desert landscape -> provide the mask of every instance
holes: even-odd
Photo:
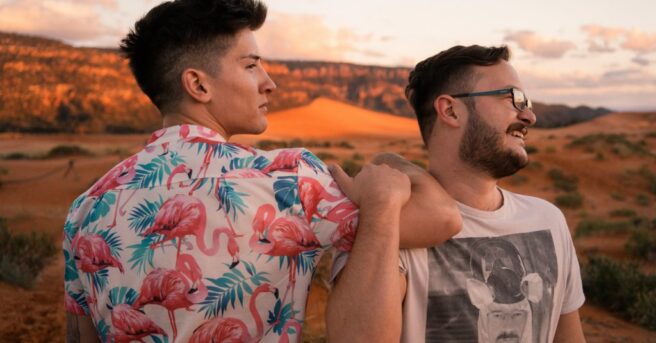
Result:
[[[656,271],[656,253],[654,246],[656,210],[656,113],[611,113],[586,122],[560,128],[530,130],[527,143],[532,163],[519,173],[502,181],[502,186],[516,192],[538,196],[557,204],[565,213],[584,272],[591,256],[607,256],[620,263],[632,261],[639,273],[652,277]],[[59,249],[65,215],[71,202],[118,161],[141,148],[149,134],[114,135],[106,134],[42,134],[0,133],[0,217],[5,218],[5,225],[12,234],[39,232],[51,237],[57,247],[57,253],[49,259],[30,289],[0,281],[0,342],[58,342],[64,340],[65,320],[63,301],[64,261]],[[373,111],[327,98],[319,98],[305,105],[269,114],[269,129],[261,136],[237,136],[235,141],[267,149],[285,146],[306,146],[328,163],[337,163],[352,173],[379,151],[396,152],[419,165],[426,166],[427,157],[413,119]],[[633,316],[610,310],[589,296],[581,312],[585,335],[589,342],[656,342],[655,322],[653,309],[642,314],[645,319],[640,326]],[[321,262],[310,296],[304,332],[304,342],[324,342],[323,312],[328,293],[327,273],[329,258],[325,257]],[[647,229],[647,251],[644,255],[636,254],[636,232]],[[656,303],[652,287],[652,297],[642,301],[643,306]]]

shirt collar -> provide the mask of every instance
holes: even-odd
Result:
[[[227,140],[217,132],[211,129],[202,126],[189,124],[183,124],[174,126],[163,128],[154,132],[147,142],[147,146],[164,144],[182,140],[186,142],[224,143]]]

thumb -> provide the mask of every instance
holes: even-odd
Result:
[[[332,176],[340,189],[349,199],[353,200],[353,179],[338,165],[330,163],[328,166],[329,171],[331,172]]]

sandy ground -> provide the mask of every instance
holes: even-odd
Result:
[[[75,144],[93,151],[97,156],[76,158],[74,171],[65,178],[63,170],[37,181],[12,183],[68,166],[68,159],[0,161],[0,168],[8,169],[8,174],[1,177],[6,182],[0,189],[0,216],[7,218],[10,230],[18,232],[39,231],[49,233],[58,243],[62,236],[62,227],[68,207],[73,199],[119,160],[122,154],[137,150],[149,135],[114,136],[26,135],[0,134],[0,155],[15,152],[35,154],[44,153],[56,145]],[[534,195],[553,201],[557,193],[547,175],[550,168],[558,168],[578,176],[580,192],[585,196],[584,208],[564,211],[571,229],[582,219],[589,217],[609,218],[608,211],[619,208],[629,208],[645,216],[654,217],[656,205],[653,194],[651,205],[643,207],[633,203],[634,196],[645,191],[640,179],[626,181],[627,170],[635,170],[643,165],[654,167],[654,157],[638,157],[616,158],[609,151],[603,161],[594,160],[594,155],[581,149],[566,148],[566,144],[574,137],[596,132],[621,132],[638,137],[649,132],[656,132],[656,115],[618,114],[605,117],[592,122],[556,130],[532,130],[528,143],[539,149],[531,158],[540,162],[543,168],[522,170],[519,174],[525,176],[524,181],[510,178],[502,181],[503,186],[517,192]],[[332,148],[312,148],[314,152],[328,152],[336,156],[335,162],[352,157],[356,152],[368,159],[376,152],[385,150],[400,153],[410,159],[427,160],[413,120],[383,115],[324,99],[302,108],[270,115],[270,131],[261,137],[248,136],[236,137],[236,141],[253,144],[261,139],[291,139],[301,133],[304,139],[325,140],[333,142],[349,141],[356,149]],[[0,282],[0,342],[55,342],[64,340],[63,281],[63,257],[58,254],[40,275],[33,290],[25,290]],[[656,333],[631,324],[596,306],[585,304],[581,311],[585,335],[589,342],[656,342]],[[328,293],[321,279],[316,279],[310,296],[304,342],[322,342],[324,329],[323,314]],[[592,250],[602,251],[619,258],[628,258],[623,248],[627,235],[582,238],[575,242],[580,255]],[[656,138],[647,138],[647,147],[656,154]],[[613,192],[623,192],[627,200],[616,200],[609,195]],[[654,267],[647,264],[646,269],[654,271]],[[329,113],[339,113],[332,118]],[[374,120],[377,126],[369,125]]]

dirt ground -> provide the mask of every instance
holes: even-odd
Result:
[[[40,231],[49,234],[59,243],[62,236],[62,227],[68,207],[75,197],[83,191],[127,153],[136,151],[146,139],[148,135],[114,136],[30,135],[0,134],[0,155],[16,152],[35,154],[44,153],[56,145],[75,144],[93,152],[95,156],[75,158],[74,170],[64,177],[69,159],[25,160],[0,160],[0,167],[9,173],[0,177],[5,182],[0,188],[0,216],[6,218],[11,231],[20,232]],[[590,217],[608,218],[608,211],[619,208],[631,208],[639,214],[653,218],[656,213],[653,195],[651,206],[639,206],[632,202],[634,196],[644,191],[644,185],[638,182],[628,184],[622,180],[628,170],[636,169],[643,165],[654,167],[654,157],[628,157],[616,160],[609,152],[605,160],[595,160],[594,155],[581,149],[566,148],[566,144],[574,137],[596,132],[623,132],[636,135],[656,131],[656,115],[647,116],[613,115],[593,122],[558,130],[531,130],[528,143],[539,151],[531,156],[543,165],[540,169],[526,169],[519,173],[526,178],[502,180],[502,186],[517,192],[534,195],[553,201],[557,193],[547,175],[548,169],[558,168],[578,176],[580,189],[585,198],[584,208],[564,211],[571,229],[582,219]],[[26,290],[0,282],[0,342],[55,342],[64,340],[65,320],[63,301],[63,257],[59,253],[39,276],[34,289]],[[426,153],[422,148],[418,135],[409,132],[394,136],[388,135],[393,126],[383,126],[386,135],[350,137],[339,135],[321,136],[321,130],[311,130],[315,140],[325,140],[333,142],[347,141],[356,148],[311,148],[315,152],[329,152],[335,156],[335,163],[359,153],[368,161],[377,151],[391,151],[403,154],[409,159],[426,161]],[[581,311],[584,331],[588,342],[656,342],[656,333],[629,323],[594,305],[586,304]],[[304,342],[322,342],[324,329],[323,314],[328,293],[323,279],[315,280],[308,306]],[[623,248],[625,236],[596,236],[575,241],[579,254],[592,250],[608,251],[613,257],[627,258]],[[278,135],[237,137],[237,141],[253,144],[262,139],[289,138],[291,134],[279,129],[273,114],[270,120]],[[610,197],[610,193],[620,191],[627,195],[626,200],[620,201]],[[656,155],[656,138],[649,138],[646,147]],[[350,118],[357,117],[357,113],[351,113]],[[332,106],[329,102],[322,106]],[[20,182],[32,178],[39,179]]]

